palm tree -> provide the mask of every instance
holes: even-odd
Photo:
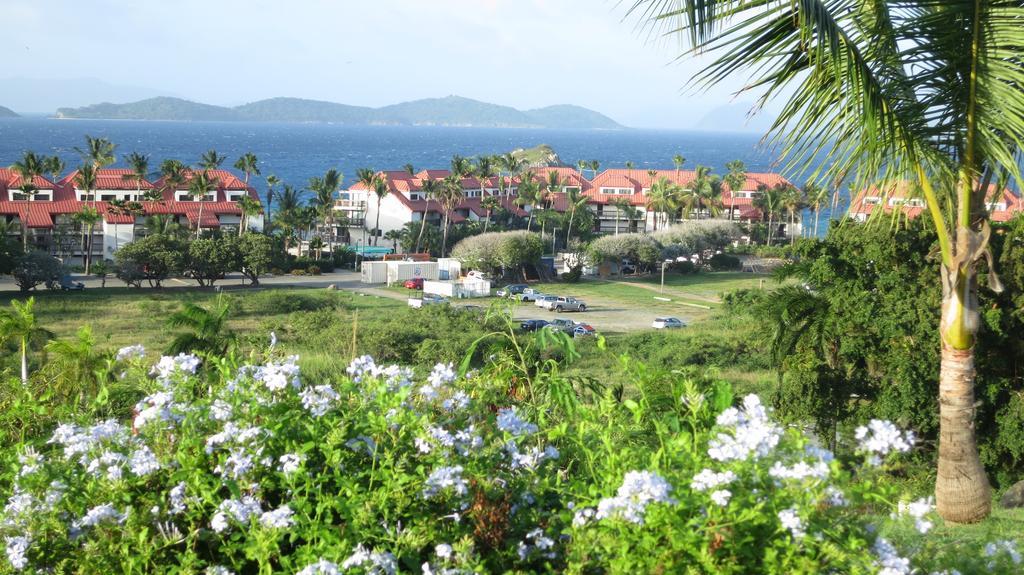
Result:
[[[149,165],[149,157],[134,151],[126,157],[125,160],[129,167],[130,173],[122,176],[125,181],[135,181],[137,193],[135,197],[136,200],[140,199],[142,195],[141,189],[142,183],[147,177]]]
[[[35,177],[42,176],[46,168],[46,158],[39,156],[31,151],[26,151],[23,155],[22,159],[11,165],[11,170],[15,172],[20,178],[22,184],[34,185]]]
[[[695,175],[690,192],[697,211],[697,220],[701,219],[704,206],[708,207],[710,216],[718,213],[718,203],[717,198],[720,194],[720,188],[717,184],[717,176],[711,173],[711,168],[706,166],[698,165],[695,169]]]
[[[499,164],[502,170],[508,173],[510,185],[515,178],[522,173],[526,166],[525,161],[512,153],[506,153],[500,157]],[[502,182],[499,175],[499,187],[504,191]]]
[[[728,171],[724,179],[730,190],[730,199],[729,220],[734,219],[736,193],[739,192],[746,183],[746,177],[745,164],[739,159],[726,163],[725,167]]]
[[[451,159],[451,173],[460,179],[467,177],[473,173],[473,167],[470,161],[465,157],[458,155],[453,155]]]
[[[589,165],[592,171],[592,178],[596,178],[597,173],[600,167],[600,162],[595,159],[589,161]]]
[[[550,208],[554,200],[554,195],[562,193],[563,187],[558,171],[550,170],[547,175],[547,179],[542,179],[540,183],[540,193],[538,197],[540,205],[546,209]],[[541,233],[541,238],[543,239],[547,221],[554,221],[551,216],[546,216],[541,223],[542,228]]]
[[[285,184],[283,190],[278,197],[278,226],[282,231],[285,251],[287,252],[290,246],[290,242],[293,238],[298,227],[299,213],[301,207],[301,203],[298,191],[288,184]]]
[[[789,213],[789,228],[787,231],[790,237],[791,245],[795,242],[796,235],[794,234],[792,229],[795,225],[797,214],[801,214],[802,219],[802,210],[805,203],[803,193],[800,189],[792,186],[788,186],[783,193],[781,199],[782,207]]]
[[[437,197],[441,186],[438,181],[432,178],[428,178],[422,182],[422,192],[425,198],[424,205],[424,210],[421,217],[420,226],[417,236],[414,253],[420,253],[423,235],[426,227],[427,206],[431,200]]]
[[[199,161],[198,166],[204,170],[215,170],[219,169],[227,157],[219,155],[214,149],[210,149],[201,156]]]
[[[181,309],[170,316],[167,321],[168,326],[174,328],[184,328],[188,331],[176,334],[167,350],[167,354],[192,353],[213,356],[222,356],[236,343],[236,336],[227,326],[227,320],[230,309],[227,301],[219,297],[213,307],[209,309],[193,303],[184,303]]]
[[[785,188],[784,186],[769,187],[767,186],[761,186],[761,193],[753,202],[755,207],[759,208],[762,212],[762,217],[766,216],[768,220],[768,226],[766,244],[770,246],[772,242],[774,217],[779,211],[781,203],[781,196]]]
[[[686,158],[680,154],[673,155],[673,163],[675,167],[676,173],[676,183],[679,184],[680,174],[682,166],[686,163]]]
[[[485,191],[485,185],[489,179],[494,176],[494,167],[493,160],[491,156],[482,155],[477,157],[475,166],[473,168],[473,173],[478,180],[480,193],[480,197],[483,198]]]
[[[333,245],[334,231],[330,227],[333,222],[335,196],[342,183],[343,178],[341,173],[337,169],[331,168],[325,174],[322,178],[318,179],[320,184],[319,188],[310,187],[317,193],[314,202],[317,207],[318,213],[323,222],[324,227],[328,229],[327,233],[328,241],[328,250],[333,254]]]
[[[393,248],[396,254],[398,251],[398,243],[402,236],[401,230],[396,229],[392,229],[387,232],[383,236],[385,240],[389,240],[393,242]]]
[[[0,310],[0,343],[5,343],[12,340],[18,343],[20,351],[21,369],[21,380],[23,385],[28,385],[28,349],[31,343],[48,340],[53,337],[53,333],[41,327],[34,312],[34,298],[31,297],[23,303],[16,300],[12,300],[8,309]]]
[[[73,218],[82,226],[83,236],[83,261],[85,268],[85,273],[89,275],[93,250],[93,229],[96,224],[102,221],[102,217],[94,206],[84,206]],[[90,164],[84,164],[79,168],[75,178],[75,185],[85,191],[87,197],[92,197],[96,186],[97,170]]]
[[[258,159],[253,153],[247,152],[238,159],[234,165],[234,168],[244,173],[244,182],[247,188],[251,174],[262,175],[258,166]]]
[[[893,180],[910,179],[920,189],[939,240],[943,294],[940,328],[942,347],[939,392],[940,427],[936,495],[938,513],[949,522],[974,522],[986,517],[991,511],[991,489],[978,453],[974,424],[975,339],[978,327],[977,266],[990,255],[987,245],[991,233],[984,201],[989,182],[1009,177],[1019,183],[1022,179],[1018,158],[1024,137],[1024,108],[1021,104],[1021,87],[1024,83],[1024,59],[1019,58],[1024,5],[1017,1],[909,0],[897,6],[866,0],[838,3],[724,3],[690,0],[670,4],[657,0],[636,0],[635,9],[646,10],[660,22],[674,12],[678,31],[692,38],[694,52],[717,54],[696,81],[709,86],[752,69],[748,87],[757,86],[767,94],[791,95],[772,127],[775,140],[783,143],[782,160],[808,167],[813,160],[825,160],[824,179],[852,173],[860,186],[878,184],[884,190]]]
[[[356,174],[357,181],[369,192],[374,192],[377,176],[376,172],[372,169],[368,168],[358,168]],[[379,224],[379,204],[378,207],[378,217],[377,221]],[[365,217],[363,227],[365,230]]]
[[[56,182],[60,179],[60,175],[65,171],[66,167],[65,162],[58,156],[50,156],[43,159],[44,172],[49,173],[53,181]]]
[[[584,170],[589,167],[589,163],[585,160],[577,160],[576,167],[582,177],[584,174]]]
[[[616,207],[616,222],[615,235],[619,235],[619,225],[620,217],[624,215],[632,228],[632,221],[640,217],[640,210],[634,206],[628,198],[618,198],[610,201],[610,203]]]
[[[174,159],[165,159],[160,166],[160,173],[163,180],[163,191],[171,191],[173,198],[173,193],[186,183],[186,167],[181,161]]]
[[[46,391],[63,396],[68,403],[76,393],[79,397],[74,400],[81,405],[98,392],[105,378],[105,369],[111,353],[94,349],[96,341],[89,324],[80,327],[73,337],[67,340],[60,339],[47,342],[44,349],[49,358],[42,371]]]
[[[86,145],[84,149],[74,148],[83,158],[87,162],[91,163],[94,169],[98,170],[112,164],[116,161],[115,152],[116,146],[111,142],[105,138],[96,138],[86,135]]]
[[[501,205],[497,198],[493,196],[487,196],[481,199],[481,206],[486,212],[486,218],[484,221],[483,232],[486,233],[494,210],[498,209]]]
[[[274,187],[280,183],[279,178],[275,175],[271,174],[266,177],[267,189],[266,196],[267,200],[265,208],[266,214],[265,230],[269,232],[271,224],[271,214],[272,204],[274,197]]]
[[[412,163],[406,163],[403,167],[403,168],[410,176],[414,176],[415,174],[415,169]]]
[[[464,198],[464,194],[462,186],[461,179],[453,173],[442,180],[437,192],[439,204],[441,204],[444,216],[443,229],[443,235],[441,253],[442,258],[446,255],[450,216],[452,212]]]
[[[199,239],[201,234],[205,197],[217,190],[219,183],[218,179],[210,176],[208,169],[203,169],[202,171],[193,174],[189,184],[189,195],[193,197],[193,201],[199,202],[199,208],[198,219],[196,225],[196,239]]]
[[[382,177],[379,176],[374,179],[372,190],[376,198],[376,203],[377,207],[376,212],[376,218],[374,232],[373,236],[374,240],[374,246],[377,246],[380,238],[379,220],[380,218],[380,206],[381,202],[390,192],[390,188],[388,182]]]
[[[534,210],[532,209],[538,202],[538,198],[540,191],[540,185],[530,177],[524,176],[520,182],[517,195],[515,202],[519,205],[524,207],[529,206],[530,208],[526,231],[530,230],[534,216]]]
[[[565,188],[566,192],[567,207],[569,212],[569,216],[566,233],[566,249],[570,246],[571,235],[577,209],[583,208],[587,202],[587,198],[583,196],[579,187],[572,186]]]
[[[804,187],[804,194],[807,199],[807,205],[815,214],[813,231],[808,235],[815,238],[818,234],[819,217],[822,206],[828,201],[829,194],[828,189],[813,182],[807,182]]]
[[[239,237],[241,237],[248,228],[249,218],[254,215],[258,215],[263,213],[263,206],[259,201],[255,200],[246,194],[240,197],[237,203],[241,211],[241,220],[239,228]]]
[[[669,179],[665,177],[661,177],[652,183],[648,191],[646,199],[646,209],[653,212],[653,230],[657,231],[659,218],[662,214],[674,209],[675,202],[676,188]]]

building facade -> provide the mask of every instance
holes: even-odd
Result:
[[[0,217],[8,226],[8,234],[19,236],[29,246],[52,254],[66,262],[81,262],[84,254],[83,227],[74,216],[89,206],[98,212],[101,220],[93,226],[92,260],[111,259],[119,247],[148,233],[147,218],[158,215],[193,231],[197,226],[205,230],[218,229],[236,234],[243,218],[239,202],[244,195],[258,203],[260,199],[257,192],[227,170],[210,170],[208,176],[216,181],[216,190],[202,199],[189,195],[188,186],[195,172],[186,169],[181,183],[169,185],[163,180],[135,179],[127,169],[101,169],[97,171],[95,190],[86,190],[79,184],[78,171],[73,172],[55,182],[39,176],[32,183],[36,191],[28,195],[23,192],[21,178],[12,170],[0,168]],[[262,232],[263,217],[255,214],[247,217],[247,228]]]
[[[923,198],[923,193],[909,182],[902,181],[883,188],[873,187],[860,191],[852,198],[849,212],[851,217],[858,221],[865,221],[880,210],[882,214],[893,214],[898,210],[908,218],[917,217],[927,209],[927,201]],[[985,207],[988,211],[990,219],[997,222],[1005,222],[1024,211],[1024,205],[1019,197],[1007,188],[1000,189],[996,184],[990,184],[986,193]]]

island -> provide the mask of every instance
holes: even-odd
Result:
[[[20,117],[18,114],[8,108],[4,107],[5,106],[0,106],[0,118],[15,118]]]

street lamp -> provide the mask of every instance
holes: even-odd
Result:
[[[671,260],[664,260],[661,265],[661,280],[660,293],[664,293],[665,272],[667,265],[673,261]]]
[[[354,271],[359,271],[359,267],[360,249],[361,240],[356,240],[356,250],[354,267]]]

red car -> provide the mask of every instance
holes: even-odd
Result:
[[[407,280],[403,284],[405,288],[415,290],[422,290],[424,283],[424,279],[420,277]]]

